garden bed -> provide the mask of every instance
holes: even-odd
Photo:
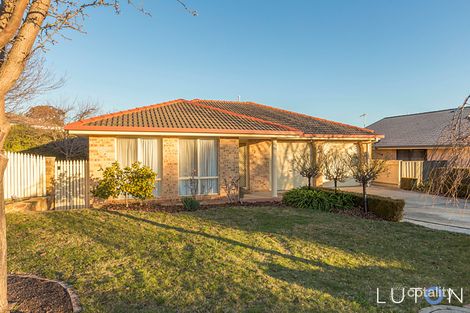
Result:
[[[78,301],[78,297],[63,283],[57,281],[45,279],[31,275],[8,275],[8,299],[12,313],[72,313],[81,311]]]
[[[127,206],[124,201],[119,200],[117,201],[110,201],[100,205],[97,209],[112,210],[126,210],[148,212],[161,212],[174,213],[187,211],[182,204],[176,202],[168,204],[163,204],[159,201],[151,200],[141,201],[130,201]],[[269,201],[255,202],[251,201],[238,203],[222,203],[218,202],[202,202],[197,210],[204,210],[214,208],[218,208],[239,206],[243,207],[266,206],[274,207],[279,206],[285,206],[279,201]]]

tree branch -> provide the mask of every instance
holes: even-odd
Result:
[[[12,12],[1,12],[10,15],[5,25],[0,32],[0,47],[4,47],[7,43],[11,41],[17,32],[21,24],[24,13],[28,5],[29,0],[17,0]]]

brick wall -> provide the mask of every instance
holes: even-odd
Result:
[[[221,138],[219,142],[219,176],[220,196],[225,196],[226,194],[225,190],[222,187],[224,183],[224,178],[229,180],[239,176],[239,141],[236,137],[235,139],[231,138]]]
[[[179,171],[178,166],[178,145],[179,143],[177,138],[162,138],[163,152],[163,162],[162,189],[161,195],[162,199],[168,199],[170,200],[179,199],[178,184]]]
[[[101,168],[105,168],[110,166],[115,160],[115,141],[114,137],[95,137],[89,136],[89,166],[90,174],[91,178],[101,177],[102,173]]]
[[[270,178],[271,168],[271,142],[266,140],[262,141],[254,141],[250,142],[248,147],[249,155],[249,168],[250,190],[255,192],[258,191],[269,191],[271,188]]]

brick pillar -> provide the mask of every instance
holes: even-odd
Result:
[[[257,141],[250,142],[248,147],[249,159],[249,171],[250,187],[250,191],[271,191],[271,186],[270,182],[271,178],[270,175],[271,171],[270,167],[271,161],[271,142],[267,140]]]
[[[54,188],[55,168],[55,157],[45,157],[45,164],[46,168],[45,172],[46,178],[46,195],[50,196],[54,194]]]
[[[222,187],[224,183],[224,179],[230,180],[234,178],[238,178],[240,174],[239,171],[239,138],[221,138],[219,142],[219,186],[221,196],[226,196],[226,191]]]
[[[178,145],[179,143],[177,138],[163,138],[162,142],[163,148],[163,164],[162,187],[161,198],[164,199],[174,200],[179,198],[178,181],[178,171],[179,173],[178,165]]]
[[[101,169],[104,169],[110,166],[115,160],[115,137],[89,137],[89,174],[91,179],[101,177],[102,173]]]
[[[278,174],[277,173],[277,158],[278,160],[277,153],[277,140],[273,139],[271,143],[271,196],[275,198],[276,197],[278,196],[277,189],[278,189],[277,178]]]

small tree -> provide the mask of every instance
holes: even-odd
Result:
[[[142,201],[149,198],[153,197],[153,190],[155,189],[156,173],[152,169],[147,166],[142,165],[140,162],[135,162],[129,167],[124,168],[123,173],[123,180],[121,188],[121,192],[126,196],[126,206],[127,204],[127,197],[130,196],[134,198]]]
[[[103,170],[103,174],[101,179],[96,180],[96,185],[92,188],[91,192],[94,197],[102,199],[115,198],[119,196],[121,192],[120,188],[120,184],[123,179],[123,171],[118,162],[114,162],[111,166]]]
[[[137,199],[142,200],[152,197],[155,186],[156,174],[153,170],[146,166],[144,166],[139,162],[135,162],[129,167],[121,168],[118,162],[114,162],[112,165],[104,170],[102,179],[97,180],[97,185],[93,188],[92,193],[95,197],[103,199],[116,198],[121,195],[125,195],[126,207],[128,206],[128,197],[130,196]]]
[[[322,173],[328,180],[332,180],[334,183],[334,189],[337,193],[337,186],[338,182],[344,182],[350,173],[350,167],[349,169],[347,154],[339,149],[334,148],[323,154],[322,159]]]
[[[226,196],[229,203],[239,203],[240,201],[240,188],[239,184],[240,178],[239,176],[235,177],[232,177],[224,178],[222,187],[226,193]]]
[[[367,152],[364,153],[360,152],[358,154],[348,155],[349,161],[349,167],[353,178],[362,185],[363,192],[363,196],[364,212],[368,212],[367,199],[367,186],[376,179],[381,173],[385,171],[385,160],[377,159],[372,159]]]
[[[301,154],[294,157],[293,164],[294,170],[298,172],[302,177],[308,178],[308,187],[311,188],[312,184],[312,179],[318,176],[321,172],[321,161],[317,160],[317,155],[313,146],[314,145],[308,145],[310,146],[301,153]]]

